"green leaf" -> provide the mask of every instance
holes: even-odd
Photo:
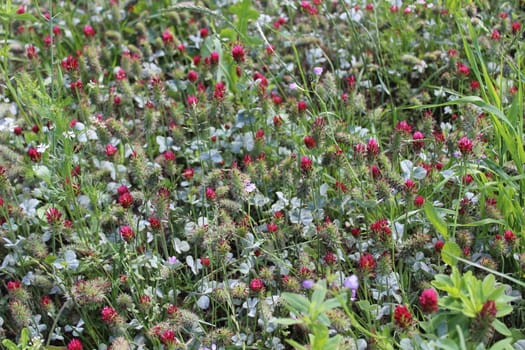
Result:
[[[10,340],[8,339],[4,339],[1,344],[9,350],[18,350],[18,348],[16,344]]]
[[[355,305],[357,305],[361,311],[367,312],[371,312],[371,311],[373,308],[369,301],[367,300],[358,300],[359,301],[355,302]]]
[[[329,338],[329,339],[326,343],[324,349],[329,349],[336,350],[340,348],[340,343],[342,339],[343,338],[339,335],[336,335],[336,336]]]
[[[483,279],[482,283],[482,287],[483,295],[487,295],[488,300],[495,300],[497,297],[493,296],[491,296],[497,292],[496,296],[497,294],[499,297],[499,293],[501,293],[498,288],[494,288],[495,286],[495,279],[494,275],[490,274],[489,274]]]
[[[456,330],[458,334],[460,342],[460,348],[461,350],[465,350],[467,349],[466,346],[465,339],[462,328],[458,325],[456,325]]]
[[[331,322],[327,315],[324,313],[319,313],[317,317],[317,321],[321,323],[320,324],[327,326],[328,326],[332,323]]]
[[[291,311],[304,314],[308,312],[310,303],[308,299],[305,297],[301,295],[292,293],[282,293],[282,296],[285,301],[286,302],[288,307]]]
[[[456,298],[448,296],[446,296],[439,299],[438,303],[441,308],[462,313],[464,309],[464,307],[463,303]]]
[[[472,296],[472,294],[470,294],[470,299],[469,297],[465,295],[461,295],[462,302],[461,307],[461,312],[466,316],[472,318],[476,317],[477,314],[480,308],[478,308],[478,303],[476,303],[476,301]]]
[[[480,220],[474,221],[467,223],[462,224],[458,223],[454,224],[455,223],[451,223],[450,226],[457,227],[477,227],[492,224],[504,225],[504,221],[500,219],[485,218],[487,219],[485,219]]]
[[[33,170],[35,174],[39,179],[43,180],[48,183],[52,182],[51,181],[51,172],[48,167],[47,167],[44,165],[34,165],[33,168]]]
[[[209,55],[214,51],[218,52],[220,54],[222,50],[222,48],[221,43],[219,39],[215,37],[210,36],[206,38],[201,46],[200,55],[204,57]]]
[[[51,255],[45,256],[47,257],[43,260],[48,264],[53,264],[57,258],[56,256],[49,254]]]
[[[15,20],[24,21],[28,21],[33,23],[33,24],[38,22],[38,19],[34,16],[28,13],[25,13],[21,14],[16,14],[13,19]]]
[[[451,14],[456,15],[457,15],[461,8],[461,1],[457,0],[446,0],[446,7]]]
[[[447,225],[445,221],[438,215],[437,211],[433,205],[431,203],[427,202],[424,206],[424,211],[427,217],[436,230],[446,239],[448,239],[448,234]]]
[[[315,323],[310,326],[310,327],[313,334],[310,334],[311,348],[314,349],[329,349],[325,346],[328,340],[329,333],[328,335],[328,328],[324,325]]]
[[[459,348],[458,346],[453,340],[449,339],[439,339],[437,343],[437,345],[439,349],[450,350],[458,350]]]
[[[249,20],[256,20],[259,16],[258,11],[253,8],[250,0],[243,0],[229,7],[229,12],[236,15],[236,20],[235,24],[236,28],[244,40],[251,40],[247,34],[247,29]]]
[[[495,319],[492,324],[495,330],[502,335],[510,337],[511,335],[512,337],[512,333],[506,325],[502,322],[497,319]]]
[[[243,0],[233,5],[228,9],[230,13],[237,15],[239,21],[244,20],[255,20],[257,19],[259,15],[258,11],[254,9],[251,5],[251,1],[249,0]]]
[[[485,300],[495,300],[495,301],[499,300],[499,298],[504,296],[505,288],[506,287],[502,286],[496,288],[493,283],[493,285],[491,286],[483,286],[483,295]],[[490,276],[492,275],[487,275]]]
[[[498,302],[496,302],[496,308],[497,310],[496,317],[501,317],[506,316],[512,313],[513,309],[513,307],[505,303],[502,304]]]
[[[322,282],[320,282],[315,285],[314,286],[314,291],[311,298],[311,303],[310,307],[314,308],[320,308],[323,303],[324,300],[327,292],[326,287],[326,285]]]
[[[525,282],[522,281],[512,277],[504,273],[502,273],[493,269],[488,268],[479,264],[460,257],[457,257],[457,261],[458,260],[468,265],[476,267],[480,269],[488,272],[500,277],[504,279],[506,279],[514,283],[523,287],[525,287]]]
[[[19,342],[20,345],[25,346],[29,343],[30,338],[29,336],[29,332],[27,328],[23,328],[21,331],[20,337],[18,342]]]
[[[438,274],[434,276],[434,281],[432,281],[432,283],[436,288],[440,288],[441,290],[441,285],[443,287],[448,286],[452,286],[453,288],[454,284],[453,281],[450,276],[443,274]],[[440,287],[436,287],[438,286],[440,286]]]
[[[230,40],[231,41],[235,41],[237,36],[236,32],[231,28],[225,28],[221,30],[219,35],[220,35],[221,38],[226,38]]]
[[[290,325],[300,324],[304,322],[301,320],[294,319],[290,318],[277,318],[273,321],[279,324],[287,326]]]
[[[456,266],[457,264],[457,257],[461,257],[461,249],[457,243],[453,242],[446,242],[442,249],[441,254],[442,261],[451,266]]]
[[[505,338],[495,343],[489,350],[513,350],[512,344],[513,340],[512,338]]]
[[[327,300],[323,303],[323,310],[325,311],[333,309],[338,307],[342,305],[341,304],[340,301],[336,298],[332,298]],[[346,299],[346,294],[345,294],[341,296],[343,300]]]

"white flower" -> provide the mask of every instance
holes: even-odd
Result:
[[[90,80],[87,85],[88,88],[91,89],[100,89],[104,88],[104,86],[103,84],[99,84],[93,80]]]
[[[422,60],[419,62],[412,68],[420,73],[423,73],[425,70],[427,66],[426,62],[423,60]]]
[[[3,107],[0,106],[0,115],[2,115],[0,118],[0,132],[4,131],[9,130],[13,131],[16,126],[15,119],[6,117],[4,117],[2,109]]]
[[[200,48],[200,43],[204,41],[203,38],[198,35],[190,35],[189,38],[195,45],[196,48]]]
[[[42,154],[50,147],[49,145],[45,144],[41,143],[43,144],[39,144],[36,148],[39,153]]]
[[[75,133],[72,131],[65,131],[61,134],[65,137],[64,138],[70,139],[74,139],[75,137]]]
[[[251,182],[248,180],[247,180],[244,182],[245,190],[247,193],[250,193],[256,190],[256,185]]]

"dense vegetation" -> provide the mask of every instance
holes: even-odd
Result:
[[[272,1],[67,1],[6,1],[0,5],[0,95],[0,338],[5,349],[412,349],[525,349],[524,267],[525,263],[525,193],[523,12],[523,1]]]

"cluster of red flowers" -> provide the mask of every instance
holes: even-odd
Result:
[[[411,326],[413,322],[413,317],[410,311],[406,305],[397,305],[394,309],[394,321],[396,326],[403,329],[407,328]]]
[[[255,278],[250,281],[249,286],[250,290],[256,293],[257,293],[263,290],[265,286],[263,280],[259,278]]]
[[[83,345],[82,343],[79,339],[75,338],[74,337],[67,345],[67,350],[83,350]]]
[[[118,316],[118,312],[113,308],[110,306],[106,306],[102,308],[101,313],[102,321],[108,324],[109,324],[115,321]]]
[[[127,186],[123,185],[117,189],[118,199],[118,203],[124,208],[128,208],[132,206],[134,201],[134,199]]]
[[[307,173],[311,171],[313,167],[313,163],[311,159],[306,156],[302,156],[301,159],[300,166],[303,173]]]
[[[438,296],[437,292],[433,289],[425,289],[421,294],[419,298],[419,302],[422,310],[426,313],[430,313],[435,312],[438,310]]]
[[[366,274],[371,272],[375,269],[376,265],[376,263],[375,259],[372,254],[368,253],[363,253],[365,254],[362,254],[359,260],[359,266],[364,273]]]
[[[458,147],[461,153],[464,155],[472,153],[473,146],[473,142],[468,137],[464,136],[458,141]]]
[[[379,219],[370,225],[370,229],[372,232],[381,236],[390,236],[391,234],[391,229],[389,225],[389,221],[386,219]]]
[[[120,227],[119,232],[122,238],[127,242],[131,241],[135,236],[134,232],[130,226],[126,225]]]

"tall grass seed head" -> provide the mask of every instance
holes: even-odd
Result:
[[[352,325],[351,321],[344,311],[338,308],[335,308],[330,310],[326,311],[326,315],[329,319],[331,323],[331,327],[333,327],[337,332],[341,333],[345,333],[349,331]]]
[[[28,302],[30,298],[30,296],[26,288],[25,287],[20,281],[16,280],[11,280],[7,282],[6,287],[7,285],[8,294],[11,299],[14,299],[18,300],[22,302]]]
[[[472,247],[474,241],[474,237],[473,234],[467,231],[461,231],[457,233],[456,238],[457,243],[462,247]]]
[[[96,306],[101,304],[105,302],[107,293],[109,293],[111,286],[111,282],[103,277],[98,277],[88,280],[80,280],[75,283],[72,288],[71,292],[75,300],[79,305],[86,306]]]
[[[199,324],[200,320],[199,316],[192,312],[186,309],[179,308],[177,312],[172,315],[175,322],[175,326],[177,327],[173,330],[177,332],[184,330],[192,332],[199,328]]]
[[[488,256],[482,256],[478,261],[479,264],[489,269],[497,271],[498,269],[498,263],[492,257]]]
[[[296,277],[287,275],[285,275],[281,277],[281,281],[283,289],[289,292],[294,292],[296,293],[300,291],[301,285],[299,281]]]
[[[400,247],[400,253],[399,251],[400,256],[404,256],[405,257],[410,256],[414,256],[417,252],[424,251],[427,246],[431,241],[431,237],[429,234],[422,232],[417,232],[413,234],[408,238],[404,241]]]
[[[49,289],[53,288],[54,284],[52,279],[48,276],[40,272],[36,272],[33,276],[32,281],[32,285],[38,288],[45,289]]]
[[[379,274],[383,275],[387,275],[391,273],[392,271],[393,266],[394,263],[391,252],[387,250],[385,250],[377,260],[377,268],[376,268]]]
[[[122,336],[117,336],[119,337],[114,338],[111,344],[111,349],[114,350],[131,350],[132,348],[130,343],[127,339]]]
[[[29,307],[26,303],[18,299],[14,299],[9,302],[8,306],[10,313],[15,325],[22,328],[28,326],[30,322],[31,318],[31,311]]]
[[[133,299],[130,294],[124,293],[120,293],[117,297],[116,301],[119,308],[126,310],[130,310],[133,307],[134,303]]]
[[[53,301],[53,300],[50,295],[44,295],[40,300],[40,305],[44,311],[45,310],[47,314],[54,314],[56,310],[55,304]]]
[[[225,255],[231,251],[231,246],[229,242],[225,239],[223,238],[219,238],[216,243],[216,250],[219,255],[223,256]]]
[[[230,291],[227,289],[223,287],[220,287],[213,289],[212,294],[215,300],[216,300],[220,303],[225,303],[229,301],[230,299]]]
[[[209,332],[203,337],[201,345],[205,349],[210,349],[226,346],[232,344],[232,340],[231,338],[235,335],[232,331],[226,328],[218,328]]]
[[[249,289],[245,282],[237,282],[235,283],[234,283],[230,290],[230,292],[233,298],[238,299],[242,299],[242,300],[248,297],[249,295]]]

